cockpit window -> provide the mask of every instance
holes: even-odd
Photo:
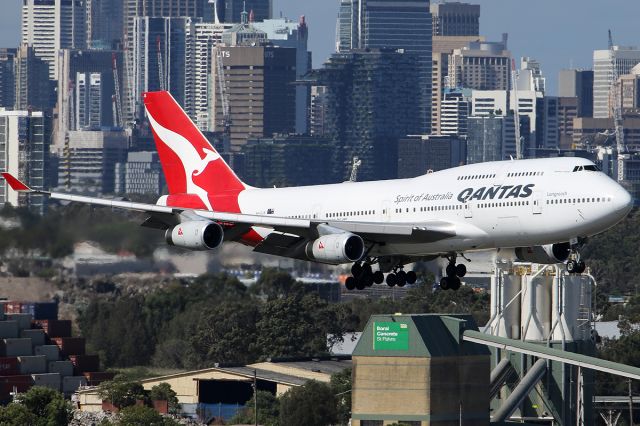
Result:
[[[600,171],[600,170],[597,166],[593,165],[585,165],[583,166],[575,166],[573,170],[573,172],[584,171]]]

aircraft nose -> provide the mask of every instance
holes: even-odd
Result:
[[[619,185],[613,196],[613,200],[615,207],[617,211],[624,211],[625,214],[631,210],[633,206],[633,198],[629,192],[624,188]]]

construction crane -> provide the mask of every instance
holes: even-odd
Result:
[[[117,127],[122,128],[124,120],[123,117],[122,105],[120,87],[118,71],[117,66],[117,60],[116,55],[114,52],[112,55],[112,62],[115,93],[114,97],[115,101],[115,110],[114,121]]]
[[[626,147],[624,137],[624,132],[620,92],[618,82],[619,77],[615,57],[615,53],[611,30],[608,30],[608,43],[611,65],[612,74],[611,75],[610,98],[613,113],[614,125],[617,147],[617,158],[618,162],[617,179],[618,183],[624,181],[624,171],[625,161],[628,157],[626,153]]]
[[[360,157],[355,156],[353,159],[351,172],[349,180],[351,182],[356,182],[357,180],[358,171],[361,165],[362,165],[362,161],[358,158]]]
[[[231,126],[232,122],[231,121],[229,101],[226,91],[226,79],[221,49],[216,46],[215,48],[216,66],[216,71],[218,79],[218,84],[222,109],[223,140],[223,148],[228,151],[230,148]]]
[[[161,39],[158,35],[156,40],[157,50],[158,73],[160,88],[163,92],[166,88],[163,69],[163,65],[161,45]]]
[[[515,133],[516,155],[516,159],[522,159],[522,144],[520,131],[519,102],[517,92],[517,77],[516,70],[515,59],[512,58],[511,65],[511,72],[512,86],[514,101],[513,99],[514,105],[513,109],[514,113],[514,125]]]

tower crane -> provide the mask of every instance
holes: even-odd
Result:
[[[221,51],[218,46],[214,47],[216,60],[216,71],[218,79],[218,85],[222,110],[223,140],[223,146],[226,151],[230,150],[231,125],[232,123],[230,113],[230,109],[228,97],[226,91],[226,80],[222,55]]]
[[[158,35],[156,40],[157,50],[158,73],[160,88],[161,92],[162,91],[166,90],[166,86],[164,77],[163,66],[161,46],[161,39]]]
[[[522,144],[520,131],[519,102],[517,92],[517,79],[516,70],[515,59],[512,58],[511,65],[511,71],[512,87],[514,100],[514,125],[515,133],[516,155],[516,159],[522,159]]]
[[[358,171],[360,167],[362,164],[362,160],[358,159],[360,158],[356,156],[354,158],[353,156],[352,168],[349,180],[351,182],[356,182],[357,180]]]
[[[619,76],[616,64],[614,47],[611,30],[608,30],[608,43],[611,65],[612,74],[611,75],[610,100],[612,107],[614,123],[614,128],[617,146],[617,159],[618,163],[617,178],[618,183],[624,181],[624,161],[629,157],[626,153],[626,147],[624,137],[624,132],[620,93],[618,82]]]
[[[116,55],[114,52],[112,55],[112,62],[114,82],[115,92],[115,107],[116,113],[114,117],[114,123],[119,127],[123,127],[123,117],[121,96],[119,78],[117,66],[117,60]]]

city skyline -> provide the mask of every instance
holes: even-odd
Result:
[[[551,94],[557,94],[558,71],[572,67],[576,68],[591,69],[593,65],[593,50],[607,48],[607,28],[612,30],[615,43],[619,45],[640,45],[640,38],[636,33],[634,17],[640,14],[640,3],[621,0],[612,0],[605,2],[574,0],[559,2],[544,0],[529,2],[522,0],[476,0],[469,3],[481,4],[481,23],[480,32],[489,40],[499,40],[503,32],[509,33],[509,48],[515,57],[530,56],[540,61]],[[326,2],[318,2],[294,0],[274,0],[273,11],[274,17],[282,16],[295,19],[304,14],[307,18],[310,30],[309,48],[313,53],[313,68],[319,68],[335,49],[335,27],[338,10],[338,0],[333,1],[333,7],[327,7]],[[22,2],[17,0],[5,1],[4,13],[0,17],[0,47],[17,47],[20,39],[20,10]],[[554,32],[544,32],[549,27]]]

